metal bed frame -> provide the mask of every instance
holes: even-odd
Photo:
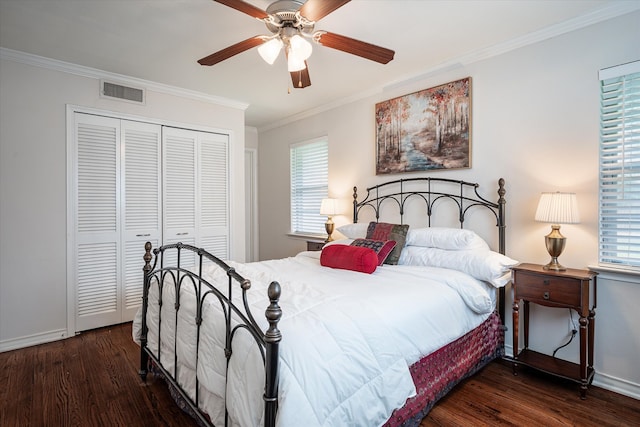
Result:
[[[151,365],[158,371],[185,402],[190,412],[201,424],[210,426],[211,422],[198,407],[198,380],[196,376],[195,403],[176,380],[177,352],[174,346],[174,372],[168,372],[161,363],[161,337],[159,329],[157,356],[148,346],[147,310],[149,305],[149,288],[157,285],[159,289],[157,305],[162,306],[162,290],[164,286],[174,286],[176,296],[175,309],[176,335],[178,314],[180,306],[179,290],[183,286],[192,286],[198,299],[195,323],[198,332],[196,346],[196,365],[198,361],[197,350],[199,341],[203,302],[209,298],[216,298],[223,311],[226,323],[225,355],[227,366],[232,355],[232,344],[236,332],[241,329],[248,331],[259,346],[265,368],[265,385],[263,399],[265,403],[265,427],[275,427],[278,404],[278,372],[279,344],[282,339],[278,326],[282,313],[279,303],[281,289],[278,282],[271,282],[268,288],[269,305],[266,309],[265,316],[269,324],[267,331],[263,332],[256,322],[248,306],[247,293],[251,287],[251,282],[221,260],[203,249],[181,243],[166,245],[152,250],[151,242],[145,244],[141,342],[140,377],[145,381]],[[505,183],[503,179],[498,180],[498,202],[492,202],[480,196],[478,192],[479,184],[457,180],[436,178],[410,178],[388,182],[368,188],[366,197],[358,203],[356,186],[353,195],[353,221],[358,223],[358,215],[363,208],[372,208],[378,222],[382,203],[392,201],[398,205],[402,221],[406,201],[413,197],[421,198],[426,204],[426,211],[430,227],[435,204],[446,200],[455,203],[458,208],[458,219],[462,229],[467,211],[476,207],[489,209],[495,216],[499,235],[499,252],[505,254]],[[207,281],[202,275],[203,264],[207,259],[224,270],[229,279],[226,294]],[[499,314],[504,326],[505,289],[500,287],[499,300]],[[191,265],[180,264],[183,258],[193,259],[192,253],[196,255],[197,265],[190,270]],[[242,306],[238,307],[233,302],[234,289],[241,292]],[[176,265],[165,266],[166,256],[177,260]],[[441,190],[441,186],[454,188],[455,192]],[[225,427],[228,423],[228,415],[225,402]],[[232,314],[235,321],[240,319],[240,324],[232,325]],[[408,189],[416,186],[424,186],[420,189]],[[160,309],[157,316],[163,315]]]

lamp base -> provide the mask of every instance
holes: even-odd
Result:
[[[551,261],[542,268],[545,270],[560,271],[564,271],[567,269],[558,262],[558,258],[563,251],[566,243],[566,239],[560,232],[560,225],[552,225],[552,230],[545,238],[545,242],[548,253],[551,257]]]
[[[333,241],[332,234],[334,230],[334,224],[331,218],[332,217],[329,217],[325,224],[325,229],[327,233],[327,238],[324,242],[329,242]]]
[[[556,271],[566,271],[566,267],[562,266],[558,261],[557,257],[552,257],[551,261],[547,264],[543,266],[544,271],[545,270]]]

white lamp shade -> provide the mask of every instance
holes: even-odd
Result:
[[[306,40],[301,36],[297,34],[290,38],[290,50],[289,54],[295,56],[299,60],[303,61],[307,59],[311,56],[312,52],[312,45]]]
[[[336,215],[337,211],[337,203],[336,199],[328,198],[326,198],[322,200],[321,204],[320,213],[321,215],[332,216]]]
[[[545,222],[555,224],[574,224],[580,222],[579,214],[577,204],[576,193],[564,193],[556,192],[554,193],[542,193],[538,205],[535,216],[535,221]]]
[[[294,55],[289,54],[288,57],[288,71],[291,72],[300,71],[306,68],[305,60],[296,58]]]
[[[274,38],[264,43],[258,47],[258,51],[260,55],[268,64],[272,65],[275,61],[278,56],[281,49],[284,43],[278,38]]]

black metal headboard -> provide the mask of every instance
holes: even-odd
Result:
[[[472,208],[485,208],[491,211],[495,217],[498,230],[499,253],[505,254],[505,219],[504,212],[506,201],[504,197],[505,193],[504,179],[500,178],[498,182],[498,200],[493,202],[481,196],[478,192],[479,184],[458,180],[426,177],[424,178],[412,178],[395,180],[367,188],[367,195],[362,201],[358,202],[357,187],[354,187],[353,199],[353,222],[357,224],[360,211],[365,207],[369,207],[374,210],[376,221],[379,220],[383,202],[392,201],[396,203],[399,209],[401,224],[405,211],[405,203],[411,198],[419,198],[425,201],[428,223],[431,227],[431,218],[434,206],[438,201],[445,199],[452,201],[458,206],[458,220],[462,229],[466,214]],[[411,189],[406,188],[410,183]]]
[[[505,181],[501,177],[498,181],[497,201],[493,202],[481,196],[478,192],[479,184],[458,180],[424,177],[426,178],[412,178],[395,180],[367,188],[367,195],[362,201],[358,202],[357,187],[354,187],[353,199],[353,222],[357,224],[359,212],[364,208],[368,207],[374,210],[376,221],[379,220],[383,201],[393,201],[398,205],[401,223],[404,215],[405,204],[409,198],[421,198],[426,203],[426,215],[428,219],[428,225],[431,226],[431,218],[434,206],[438,201],[447,200],[454,202],[457,206],[458,218],[461,228],[463,228],[466,214],[471,208],[489,209],[495,217],[498,234],[498,250],[501,254],[505,254],[506,247],[505,230]],[[503,325],[505,320],[505,287],[500,287],[499,292],[499,312]]]

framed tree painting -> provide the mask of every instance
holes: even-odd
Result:
[[[471,77],[462,79],[378,103],[375,107],[376,137],[376,174],[385,174],[418,171],[471,168],[470,148],[471,142],[470,132],[471,126]]]

